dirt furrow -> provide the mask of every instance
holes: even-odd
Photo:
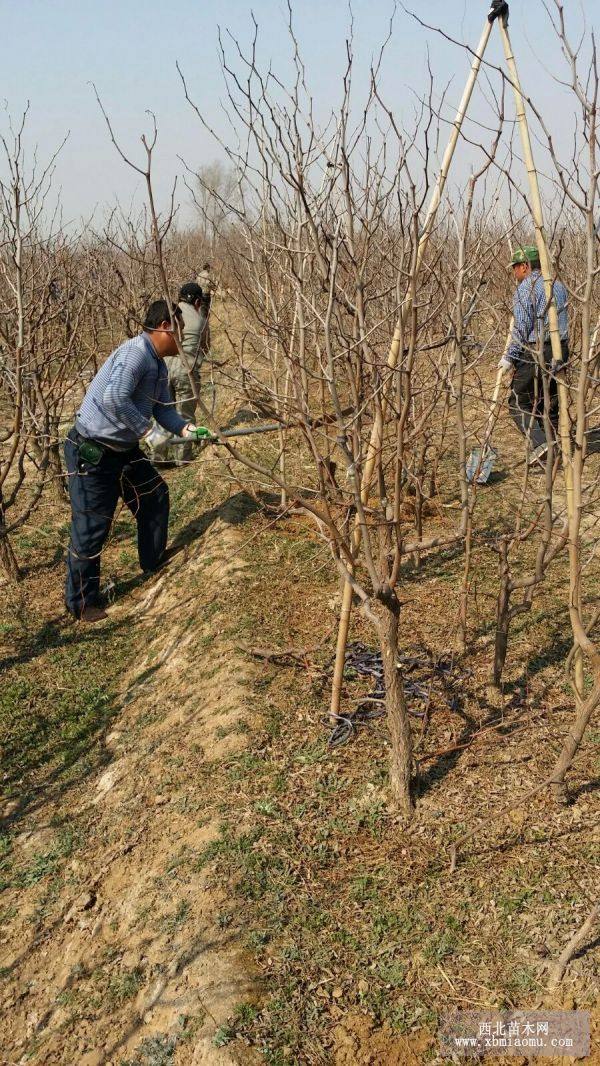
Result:
[[[4,1041],[3,1062],[64,1063],[226,1063],[240,1060],[226,1023],[237,1007],[257,995],[248,960],[231,930],[230,903],[217,884],[210,884],[203,864],[219,828],[210,793],[210,774],[219,772],[220,759],[244,747],[249,667],[226,632],[231,623],[232,592],[245,575],[234,507],[148,585],[111,610],[111,618],[136,627],[137,656],[124,677],[121,709],[105,739],[108,765],[72,797],[71,820],[79,842],[55,883],[53,899],[41,898],[37,881],[29,887],[26,875],[10,895],[16,915],[2,933]],[[48,851],[55,809],[42,807],[13,844],[23,866]]]

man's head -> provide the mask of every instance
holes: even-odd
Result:
[[[150,304],[147,310],[143,325],[144,331],[149,333],[154,347],[158,356],[162,358],[176,355],[178,350],[177,345],[177,333],[181,337],[183,319],[181,309],[173,303],[170,313],[169,306],[165,300],[157,300]],[[172,314],[174,326],[172,325],[171,316]]]
[[[513,271],[513,275],[519,283],[534,270],[540,270],[539,252],[536,246],[523,246],[515,250],[509,265]]]
[[[200,307],[203,299],[203,290],[196,282],[188,282],[181,287],[179,294],[179,301],[191,304],[193,306],[197,309]]]

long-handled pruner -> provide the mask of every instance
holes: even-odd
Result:
[[[209,429],[201,426],[196,428],[195,433],[190,437],[173,440],[171,443],[175,445],[184,445],[194,440],[203,447],[213,444],[217,445],[223,442],[223,438],[236,438],[259,434],[275,432],[288,427],[283,423],[273,423],[271,424],[252,426],[243,428],[225,429],[220,429],[218,435],[214,433]]]
[[[466,463],[466,477],[468,482],[482,485],[487,483],[494,469],[498,453],[491,445],[491,438],[500,410],[501,397],[500,396],[505,372],[504,368],[499,366],[485,431],[481,448],[472,448]],[[506,352],[513,335],[514,318],[511,323],[505,346]]]
[[[306,423],[300,421],[290,422],[281,421],[267,424],[254,425],[241,428],[231,428],[223,427],[216,433],[205,427],[197,427],[194,434],[190,437],[182,438],[174,438],[169,441],[170,445],[181,446],[194,441],[204,447],[210,444],[224,443],[224,439],[237,438],[286,430],[302,428]],[[334,424],[338,416],[334,414],[327,414],[317,419],[311,420],[307,427],[312,430]],[[341,412],[343,418],[354,413],[354,406],[344,408]]]
[[[485,432],[482,447],[472,449],[468,458],[466,466],[466,478],[469,483],[486,484],[493,472],[498,453],[490,444],[492,434],[499,411],[500,395],[504,375],[504,371],[501,367],[498,371]]]
[[[171,438],[168,446],[183,446],[191,444],[199,445],[199,451],[211,445],[225,445],[225,439],[244,437],[256,434],[272,433],[288,427],[283,423],[272,423],[272,424],[253,426],[244,428],[230,429],[223,428],[216,434],[206,427],[198,426],[192,435],[184,438]]]

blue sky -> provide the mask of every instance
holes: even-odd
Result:
[[[124,148],[140,159],[139,135],[148,125],[145,109],[155,111],[160,129],[155,168],[158,199],[164,205],[173,177],[182,170],[178,154],[194,165],[209,162],[221,154],[186,105],[174,62],[179,59],[193,94],[218,130],[226,129],[219,102],[224,96],[217,46],[217,27],[228,28],[246,44],[251,37],[251,6],[260,27],[260,56],[271,61],[284,78],[290,66],[285,4],[280,0],[229,0],[225,3],[173,0],[168,5],[155,0],[4,0],[1,7],[5,46],[3,61],[3,95],[13,116],[30,100],[29,144],[37,144],[43,159],[70,130],[70,138],[59,159],[57,173],[66,218],[76,218],[119,198],[125,203],[141,194],[140,180],[125,168],[110,142],[89,83],[94,80]],[[447,100],[454,106],[461,94],[469,64],[463,52],[418,26],[400,7],[395,14],[393,39],[388,46],[383,79],[384,94],[400,118],[411,115],[415,98],[427,85],[427,55],[440,87],[451,81]],[[561,70],[559,51],[540,0],[511,4],[511,33],[525,88],[543,105],[560,147],[573,129],[572,106],[567,93],[553,81],[548,70]],[[294,19],[317,108],[324,114],[339,98],[350,12],[346,0],[295,0]],[[421,17],[475,46],[483,28],[488,5],[470,0],[413,0]],[[389,0],[353,0],[358,97],[367,76],[370,59],[385,37],[393,5]],[[571,4],[574,38],[583,25],[581,8]],[[495,32],[488,56],[493,63],[501,60],[500,40]],[[469,164],[466,150],[459,159],[454,175],[458,181]],[[180,186],[183,217],[190,217],[189,192]],[[475,102],[474,116],[483,114],[481,101]]]

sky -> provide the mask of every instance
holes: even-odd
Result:
[[[158,206],[165,208],[174,177],[185,172],[179,156],[194,168],[224,156],[186,104],[175,61],[183,68],[192,95],[219,134],[228,131],[222,105],[225,98],[218,46],[218,27],[247,44],[252,37],[252,9],[259,26],[259,57],[272,64],[285,80],[290,58],[286,5],[282,0],[170,1],[151,0],[0,0],[5,48],[2,64],[4,112],[0,111],[0,130],[7,132],[7,112],[16,118],[30,100],[27,142],[45,160],[69,132],[69,138],[57,161],[56,186],[60,187],[65,220],[102,214],[118,198],[122,204],[142,203],[143,181],[126,168],[112,145],[90,83],[96,85],[123,149],[140,163],[143,158],[139,137],[151,125],[145,110],[154,111],[160,132],[154,162]],[[440,88],[448,83],[447,116],[460,98],[470,64],[465,52],[421,27],[398,5],[383,70],[383,90],[401,120],[412,115],[416,98],[426,90],[429,62]],[[524,86],[541,104],[560,146],[566,146],[573,127],[571,96],[551,76],[565,69],[541,0],[519,0],[511,5],[510,31]],[[324,114],[339,100],[350,16],[347,0],[293,0],[294,20],[317,111]],[[357,91],[367,84],[369,63],[387,34],[393,0],[352,0]],[[477,0],[412,0],[421,18],[475,47],[481,35],[488,7]],[[592,17],[596,2],[586,2],[586,16],[576,0],[571,0],[569,20],[575,40],[591,18],[600,24],[600,12]],[[194,218],[190,195],[181,182],[178,191],[182,223]],[[454,177],[459,181],[472,162],[466,149],[459,154]],[[488,55],[491,62],[501,62],[501,45],[497,31],[493,34]],[[481,98],[474,100],[473,116],[483,115]]]

